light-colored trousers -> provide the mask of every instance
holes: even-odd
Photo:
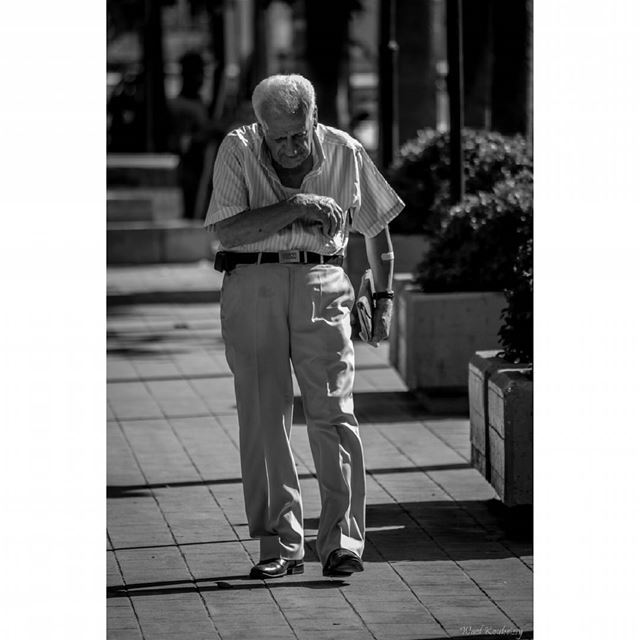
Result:
[[[301,391],[310,444],[319,484],[322,503],[317,540],[317,553],[323,565],[334,548],[346,548],[362,556],[365,534],[365,473],[362,445],[353,406],[354,352],[351,339],[350,312],[354,302],[353,286],[341,267],[331,265],[264,264],[238,266],[224,277],[221,301],[222,330],[228,363],[233,372],[239,423],[241,464],[245,504],[251,538],[260,538],[260,559],[302,559],[304,551],[303,509],[298,477],[290,444],[293,410],[292,364]]]

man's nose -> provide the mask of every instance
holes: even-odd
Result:
[[[288,137],[285,144],[285,150],[287,154],[292,155],[294,154],[296,150],[293,141],[292,137]]]

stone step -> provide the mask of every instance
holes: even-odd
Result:
[[[108,187],[117,186],[140,187],[174,187],[178,185],[178,171],[179,157],[174,154],[163,154],[138,153],[134,154],[107,154],[107,183]]]
[[[219,302],[223,278],[223,274],[215,270],[212,262],[207,260],[180,264],[154,264],[129,266],[117,265],[110,265],[107,271],[107,303],[109,307],[118,305],[183,303],[183,304]]]
[[[110,223],[107,228],[107,264],[132,264],[184,263],[213,258],[213,236],[203,229],[201,221],[176,220],[155,222],[130,222]]]
[[[115,187],[107,189],[107,222],[157,221],[170,220],[176,220],[182,217],[183,211],[182,195],[180,189],[173,187],[158,187],[152,188],[146,187],[130,188]]]

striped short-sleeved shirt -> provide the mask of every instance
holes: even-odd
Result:
[[[374,236],[403,209],[404,204],[377,169],[361,144],[346,133],[319,123],[315,130],[312,150],[314,162],[312,169],[305,177],[298,192],[332,197],[345,213],[341,230],[332,238],[323,235],[317,225],[306,225],[299,219],[262,241],[234,247],[233,251],[244,252],[290,250],[295,249],[330,255],[342,252],[347,244],[349,231],[354,230],[368,237]],[[213,172],[213,192],[204,224],[211,231],[215,223],[246,211],[274,204],[289,197],[293,191],[281,184],[271,163],[269,154],[257,123],[236,129],[228,134],[220,145]]]

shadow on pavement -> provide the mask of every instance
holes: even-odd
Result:
[[[364,560],[368,562],[409,561],[454,561],[499,559],[533,555],[533,544],[532,507],[508,509],[496,500],[480,501],[446,501],[369,504],[366,511],[367,527],[366,540],[370,546],[365,548]],[[305,529],[318,529],[318,518],[306,518],[304,522]]]
[[[356,415],[360,423],[374,423],[407,422],[429,418],[431,414],[422,406],[410,391],[372,391],[370,392],[357,392],[353,394]],[[302,398],[297,396],[294,399],[294,408],[293,421],[294,425],[305,425],[306,423]]]
[[[267,581],[257,580],[241,573],[241,575],[215,577],[190,581],[166,581],[129,584],[125,586],[107,587],[107,598],[121,598],[189,593],[190,592],[212,592],[224,590],[249,590],[271,588],[296,588],[319,589],[333,589],[341,587],[346,584],[344,580],[327,578],[322,580],[302,580],[292,581],[276,579]],[[241,581],[246,584],[233,584],[229,581]],[[212,582],[216,584],[201,584]]]
[[[212,486],[238,484],[242,482],[240,477],[193,481],[166,482],[130,485],[107,485],[107,498],[151,497],[151,490],[158,489],[177,488],[201,486]],[[366,470],[367,475],[384,475],[398,473],[430,472],[435,471],[468,469],[472,466],[467,463],[451,463],[436,465],[401,467],[377,468],[370,468]],[[298,473],[298,479],[303,480],[315,478],[315,474],[307,473]]]
[[[199,351],[207,347],[223,345],[222,337],[204,336],[198,334],[197,330],[189,331],[177,327],[169,332],[147,331],[135,334],[131,333],[120,333],[112,330],[107,333],[108,344],[107,349],[107,355],[114,356],[149,357],[153,358],[166,355]]]

